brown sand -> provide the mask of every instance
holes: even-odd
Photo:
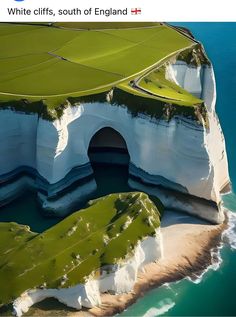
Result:
[[[165,283],[175,281],[183,278],[187,276],[193,277],[203,271],[207,266],[211,264],[211,254],[210,250],[218,245],[221,239],[221,234],[227,225],[212,225],[192,217],[171,212],[167,212],[163,220],[161,229],[163,237],[164,257],[155,263],[148,264],[145,268],[145,272],[140,273],[136,284],[133,291],[127,294],[119,295],[102,294],[102,306],[94,308],[85,311],[78,312],[71,310],[56,308],[52,310],[45,309],[42,304],[38,304],[34,309],[33,307],[27,315],[36,316],[69,316],[73,317],[102,316],[111,316],[122,311],[135,302],[138,298],[143,296],[149,290]]]

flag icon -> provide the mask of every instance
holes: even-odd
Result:
[[[141,8],[132,8],[131,10],[131,14],[134,15],[141,14],[142,11]]]

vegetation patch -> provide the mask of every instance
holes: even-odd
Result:
[[[72,105],[87,104],[88,107],[90,103],[102,103],[109,102],[113,106],[118,106],[125,107],[132,116],[135,117],[142,114],[149,116],[150,118],[161,119],[169,121],[175,116],[182,116],[189,119],[194,120],[204,125],[207,118],[207,114],[205,106],[202,100],[199,99],[192,96],[196,100],[200,102],[194,105],[186,104],[182,104],[185,102],[181,102],[172,99],[158,98],[154,95],[146,93],[145,91],[139,90],[134,87],[128,83],[124,83],[115,88],[112,88],[110,91],[102,93],[87,96],[68,98],[68,100]]]
[[[142,89],[148,93],[159,97],[165,99],[169,102],[182,105],[191,106],[203,103],[203,101],[189,93],[178,85],[170,81],[165,78],[166,68],[163,66],[157,69],[144,76],[137,82],[137,86]]]
[[[116,88],[113,93],[113,97],[111,103],[112,105],[119,106],[123,106],[127,107],[128,111],[135,117],[140,114],[144,114],[153,118],[158,119],[162,119],[168,121],[170,121],[173,117],[177,115],[186,117],[193,120],[198,120],[195,111],[195,109],[192,105],[191,107],[177,104],[173,104],[173,101],[156,98],[152,98],[141,92],[133,91],[133,94],[129,93],[132,91],[128,89],[129,92]]]
[[[192,49],[187,49],[183,51],[179,54],[177,56],[177,60],[186,62],[188,64],[194,66],[192,67],[197,67],[202,65],[206,65],[210,66],[210,62],[206,55],[204,50],[201,44],[199,43]]]
[[[153,236],[160,225],[160,211],[164,208],[159,201],[159,210],[146,194],[138,192],[128,193],[112,194],[89,202],[87,208],[74,213],[53,227],[40,234],[31,232],[29,227],[11,223],[0,223],[0,281],[0,304],[3,305],[11,302],[26,290],[38,287],[57,288],[67,287],[82,283],[93,273],[97,272],[96,276],[99,276],[100,267],[120,263],[127,257],[131,256],[138,242],[148,236]]]
[[[1,23],[0,28],[1,49],[0,56],[0,107],[4,108],[8,107],[37,113],[44,118],[53,120],[60,117],[68,99],[98,94],[109,91],[113,86],[122,89],[122,83],[129,82],[141,76],[148,71],[161,64],[168,58],[177,54],[186,49],[190,49],[196,45],[195,41],[165,24],[158,23],[73,23],[37,24]],[[157,94],[156,98],[161,100],[162,96]],[[163,97],[167,99],[168,95]]]

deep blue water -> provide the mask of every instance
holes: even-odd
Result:
[[[209,270],[204,276],[202,280],[199,284],[195,284],[188,280],[183,280],[178,283],[173,283],[150,292],[127,310],[121,316],[139,316],[152,317],[161,315],[168,316],[236,316],[236,252],[229,244],[236,246],[236,227],[227,236],[232,240],[225,245],[221,252],[221,256],[223,261],[220,267],[217,271]],[[214,67],[217,85],[217,110],[225,137],[228,156],[230,176],[235,192],[236,190],[236,83],[236,23],[171,23],[184,26],[191,30],[195,37],[203,43],[207,53],[212,62]],[[225,198],[225,205],[230,209],[236,212],[236,196],[233,194]]]

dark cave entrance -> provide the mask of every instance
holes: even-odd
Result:
[[[91,200],[108,194],[118,192],[124,192],[133,191],[128,185],[128,168],[130,159],[126,143],[123,137],[116,130],[109,128],[103,128],[96,133],[92,138],[89,146],[88,153],[94,173],[94,177],[97,184],[97,190],[92,195]],[[23,194],[17,199],[6,205],[0,208],[0,222],[16,222],[20,224],[29,225],[32,231],[38,232],[42,232],[59,222],[64,218],[56,217],[45,217],[44,212],[38,202],[37,193],[31,191]],[[75,211],[86,206],[87,201],[79,205],[76,206],[73,211]]]
[[[109,164],[128,165],[130,159],[128,151],[126,142],[122,135],[111,127],[106,127],[101,129],[97,132],[95,134],[92,138],[89,145],[88,154],[91,164],[98,163],[105,164]]]
[[[128,170],[130,158],[126,142],[122,135],[114,129],[109,127],[105,127],[96,132],[92,138],[90,142],[88,150],[88,154],[94,173],[94,177],[97,184],[97,188],[96,197],[104,196],[105,195],[116,192],[123,192],[131,190],[128,184]]]

